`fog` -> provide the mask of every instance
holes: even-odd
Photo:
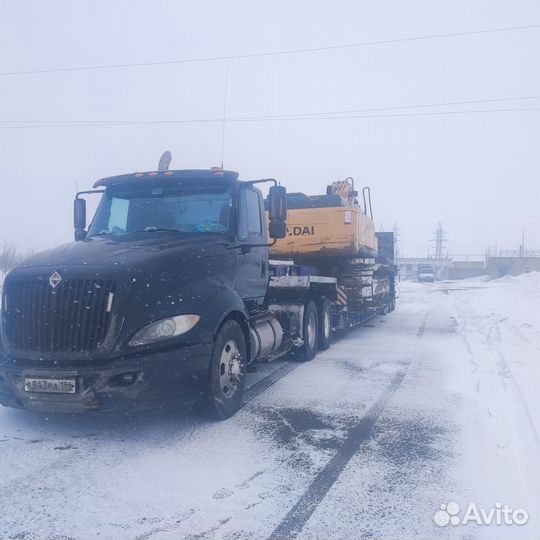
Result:
[[[518,249],[524,230],[526,248],[540,247],[540,225],[538,216],[540,163],[538,2],[490,0],[357,2],[287,1],[259,3],[244,1],[213,2],[131,1],[66,2],[0,2],[0,165],[2,188],[0,199],[0,237],[15,241],[21,250],[48,248],[72,239],[71,202],[76,189],[89,189],[98,177],[155,168],[164,149],[173,152],[172,168],[208,168],[224,162],[225,168],[239,171],[242,178],[275,177],[292,192],[323,193],[328,182],[353,175],[357,184],[371,186],[377,229],[399,227],[401,255],[424,255],[439,220],[447,233],[449,254],[482,254],[487,248]],[[15,72],[91,66],[150,63],[244,55],[248,57],[114,68],[20,74]],[[237,118],[328,113],[335,118],[292,117],[241,122]],[[285,54],[253,56],[262,53],[361,44],[365,45]],[[89,125],[98,121],[149,121],[137,124]]]

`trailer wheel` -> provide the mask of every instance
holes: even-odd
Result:
[[[318,315],[319,315],[318,320],[319,331],[318,348],[321,350],[326,350],[329,348],[332,341],[333,334],[332,321],[332,305],[328,298],[325,297],[320,304]]]
[[[241,328],[235,320],[230,319],[226,321],[220,329],[216,338],[212,358],[210,378],[210,390],[208,398],[208,411],[213,418],[223,419],[230,417],[240,408],[245,387],[246,369],[246,349],[245,338]]]
[[[309,301],[306,305],[304,310],[303,325],[303,338],[304,344],[301,349],[301,359],[304,361],[310,361],[315,357],[318,344],[319,324],[317,308],[315,302]]]

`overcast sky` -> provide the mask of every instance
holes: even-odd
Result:
[[[0,237],[15,241],[22,250],[47,248],[72,239],[72,199],[76,187],[87,190],[98,177],[156,168],[161,153],[168,148],[173,154],[172,168],[206,168],[221,163],[222,122],[8,129],[42,122],[220,119],[223,114],[226,62],[222,60],[96,70],[10,75],[6,72],[228,56],[393,40],[539,24],[538,1],[467,0],[437,1],[192,1],[0,1],[0,167]],[[358,185],[371,185],[376,225],[389,229],[398,223],[402,255],[424,255],[439,220],[447,233],[449,254],[480,254],[497,242],[498,249],[518,249],[524,226],[527,248],[540,248],[540,126],[538,110],[507,110],[539,108],[540,32],[537,28],[385,43],[294,54],[241,58],[229,60],[226,116],[230,118],[327,112],[358,111],[353,118],[273,120],[225,123],[224,167],[239,171],[243,178],[275,177],[291,191],[321,194],[330,181],[353,175]]]

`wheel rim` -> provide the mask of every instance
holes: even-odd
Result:
[[[330,337],[331,329],[331,325],[330,310],[326,309],[324,313],[323,323],[325,339]]]
[[[315,314],[311,312],[308,317],[307,332],[307,339],[310,350],[314,348],[316,339],[316,332],[317,322]]]
[[[243,374],[242,356],[235,340],[228,340],[223,348],[220,359],[219,374],[219,379],[221,391],[225,398],[231,398],[235,393],[242,380]]]

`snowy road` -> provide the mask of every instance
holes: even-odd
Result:
[[[217,424],[188,413],[133,418],[52,416],[6,409],[0,409],[0,538],[115,538],[128,539],[219,538],[235,539],[254,538],[348,539],[365,538],[538,538],[538,420],[538,274],[486,283],[403,284],[397,310],[345,335],[310,363],[273,362],[250,376],[247,404],[234,418]],[[484,509],[494,508],[497,502],[529,512],[527,525],[436,525],[432,517],[442,504],[452,501],[459,503],[461,512],[472,502]]]

